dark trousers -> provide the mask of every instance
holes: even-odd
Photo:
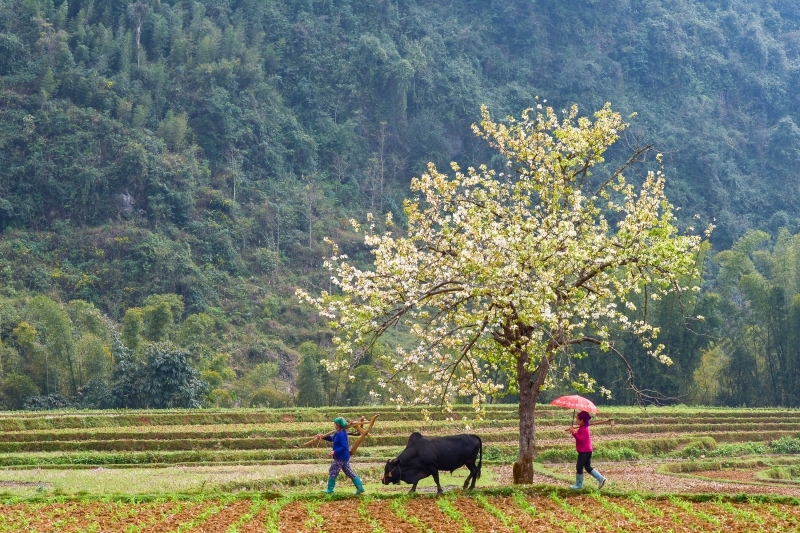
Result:
[[[584,467],[587,473],[591,474],[594,469],[591,465],[591,460],[592,452],[578,452],[578,458],[576,467],[577,469],[577,474],[583,474]]]

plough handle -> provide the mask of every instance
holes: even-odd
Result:
[[[364,440],[369,434],[378,416],[377,414],[370,420],[366,420],[365,416],[360,418],[362,419],[352,421],[348,421],[348,428],[354,428],[358,433],[358,437],[351,447],[350,453],[353,455]],[[309,446],[319,442],[321,439],[315,437],[303,444],[303,446]],[[330,431],[322,437],[328,437],[334,434],[334,431]],[[364,428],[365,424],[368,427]]]
[[[603,421],[595,422],[591,423],[590,426],[594,426],[601,425],[610,424],[612,428],[613,428],[615,424],[614,419],[608,419]],[[569,432],[570,428],[569,428],[568,428],[564,430]]]

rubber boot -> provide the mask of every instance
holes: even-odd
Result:
[[[352,479],[354,486],[355,484],[356,490],[355,494],[357,495],[365,492],[361,479],[357,476],[356,477]]]
[[[577,490],[582,488],[584,478],[584,474],[576,474],[576,481],[574,485],[570,486],[570,489]]]
[[[336,483],[336,478],[334,477],[329,477],[327,489],[322,492],[329,494],[333,494],[335,485]]]
[[[606,481],[606,479],[601,475],[597,469],[594,469],[591,473],[592,476],[597,480],[598,484],[598,489],[601,489],[604,485]]]

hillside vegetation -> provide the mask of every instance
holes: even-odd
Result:
[[[631,145],[653,143],[665,156],[669,199],[679,207],[682,226],[716,221],[703,293],[687,302],[659,302],[652,306],[675,367],[659,368],[631,344],[627,353],[642,384],[684,401],[756,405],[799,405],[800,335],[797,264],[798,186],[794,176],[800,157],[799,100],[794,96],[800,64],[800,6],[789,0],[583,2],[580,9],[557,0],[474,1],[351,0],[0,0],[0,402],[9,408],[50,406],[139,407],[363,403],[380,371],[369,360],[350,375],[327,375],[318,365],[331,346],[325,323],[295,301],[294,288],[316,291],[330,287],[322,264],[328,236],[359,262],[371,256],[349,228],[348,219],[366,220],[366,214],[392,212],[401,225],[408,182],[427,162],[499,165],[469,129],[484,102],[495,116],[518,114],[539,96],[557,109],[577,103],[587,115],[609,101],[624,114],[637,113],[630,135],[610,157],[624,161]],[[621,368],[599,356],[584,363],[625,402]],[[704,315],[705,322],[686,324],[680,315]]]

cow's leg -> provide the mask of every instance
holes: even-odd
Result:
[[[433,470],[432,473],[433,478],[437,486],[437,494],[442,494],[443,490],[440,484],[438,470]]]
[[[471,466],[469,462],[464,464],[469,469],[469,474],[465,480],[463,485],[463,489],[466,490],[468,487],[471,478],[473,483],[471,488],[474,488],[475,478],[477,473],[477,469],[473,461]]]
[[[414,482],[409,492],[410,493],[414,493],[416,491],[417,483],[419,482]]]
[[[473,460],[472,476],[471,487],[469,488],[474,489],[480,472],[479,468]]]

